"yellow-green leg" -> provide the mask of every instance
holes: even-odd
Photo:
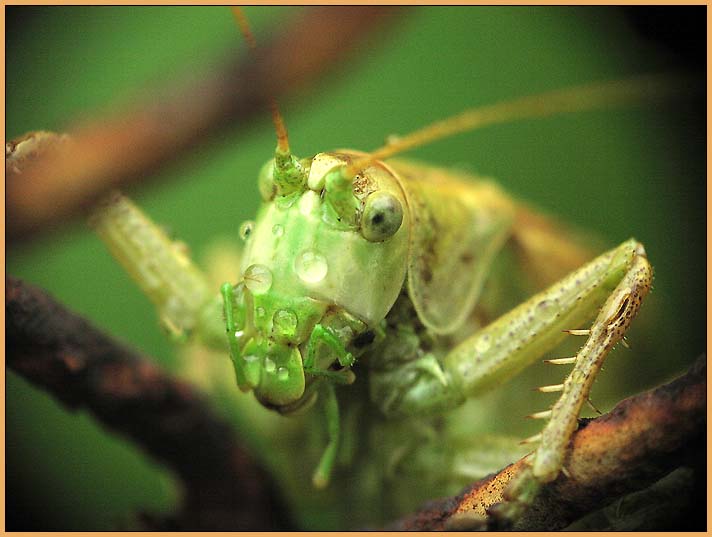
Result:
[[[160,320],[174,338],[184,340],[191,335],[199,335],[204,342],[212,346],[225,347],[224,325],[221,319],[221,300],[210,289],[205,276],[190,259],[183,243],[171,240],[162,229],[153,222],[130,200],[119,192],[112,192],[95,208],[89,222],[112,254],[136,282],[157,309]]]
[[[586,342],[576,356],[553,362],[574,364],[574,368],[562,384],[539,388],[546,392],[562,392],[561,397],[551,410],[535,413],[533,417],[549,419],[542,433],[532,440],[541,440],[540,445],[529,459],[531,470],[508,494],[513,503],[507,514],[513,516],[531,500],[541,484],[555,479],[561,470],[567,444],[576,426],[581,406],[586,402],[593,381],[606,355],[625,334],[651,284],[652,269],[646,258],[643,246],[635,240],[630,240],[595,259],[509,312],[464,341],[440,360],[431,353],[406,364],[388,376],[390,390],[387,411],[391,415],[418,415],[443,411],[504,382],[555,347],[568,334],[587,336]],[[596,318],[590,328],[582,329],[592,318]]]

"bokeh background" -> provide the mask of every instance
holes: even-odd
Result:
[[[622,397],[671,379],[704,351],[706,338],[705,111],[702,100],[602,111],[496,126],[414,150],[410,156],[438,165],[459,167],[497,178],[511,193],[600,237],[606,247],[634,236],[644,243],[656,270],[655,286],[630,337],[632,350],[619,349],[610,359],[593,392],[594,402],[605,411]],[[404,133],[470,107],[592,81],[618,79],[634,74],[685,70],[699,73],[704,61],[704,9],[561,7],[446,7],[409,9],[366,43],[340,69],[321,80],[313,90],[296,94],[281,103],[296,154],[305,155],[340,147],[368,150],[379,146],[388,134]],[[216,68],[229,53],[245,48],[228,8],[84,7],[7,8],[6,139],[39,129],[63,131],[70,122],[130,101],[150,90]],[[171,476],[129,443],[100,427],[87,414],[66,412],[51,398],[8,370],[6,387],[7,525],[9,529],[102,529],[130,527],[135,511],[169,512],[180,497]],[[129,192],[152,217],[188,243],[198,260],[215,236],[236,240],[239,223],[253,217],[259,201],[255,175],[274,147],[274,136],[267,112],[262,119],[238,127],[162,172],[160,180]],[[175,351],[165,339],[149,305],[80,219],[28,244],[16,244],[7,253],[7,271],[40,286],[102,328],[152,356],[168,369],[176,368]],[[298,8],[246,8],[259,42],[269,39]],[[517,380],[521,388],[536,386],[537,371],[528,380]],[[500,412],[510,412],[505,400]]]

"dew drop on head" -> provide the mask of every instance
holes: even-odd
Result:
[[[246,269],[244,275],[244,282],[246,287],[254,294],[262,294],[267,292],[272,286],[272,273],[268,267],[260,264],[253,264]]]
[[[326,259],[320,254],[311,250],[308,250],[298,255],[295,261],[295,269],[298,276],[303,282],[312,284],[320,282],[325,278],[328,271],[328,267]]]
[[[295,335],[298,322],[297,316],[293,311],[286,309],[281,309],[276,311],[273,317],[273,328],[276,334],[285,337],[292,337]]]
[[[282,381],[286,381],[289,377],[289,373],[288,369],[284,367],[280,367],[277,371],[277,376],[278,380]]]

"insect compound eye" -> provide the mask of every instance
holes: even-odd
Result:
[[[377,191],[369,195],[366,200],[361,220],[361,233],[369,242],[380,242],[389,238],[395,234],[401,226],[403,218],[403,209],[399,200],[393,195],[384,191]]]

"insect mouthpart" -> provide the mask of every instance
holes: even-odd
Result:
[[[253,390],[258,400],[267,406],[274,407],[279,407],[292,404],[299,400],[304,393],[305,387],[305,379],[301,354],[297,347],[279,343],[272,339],[257,335],[246,343],[240,356],[233,359],[239,386],[244,391]]]
[[[313,329],[323,316],[327,306],[319,301],[302,296],[284,296],[278,284],[282,278],[267,266],[260,264],[252,264],[245,268],[243,281],[236,285],[226,283],[221,287],[228,340],[238,386],[243,392],[254,391],[255,397],[265,406],[283,413],[299,408],[313,399],[312,394],[305,394],[307,383],[302,345],[306,343]]]

